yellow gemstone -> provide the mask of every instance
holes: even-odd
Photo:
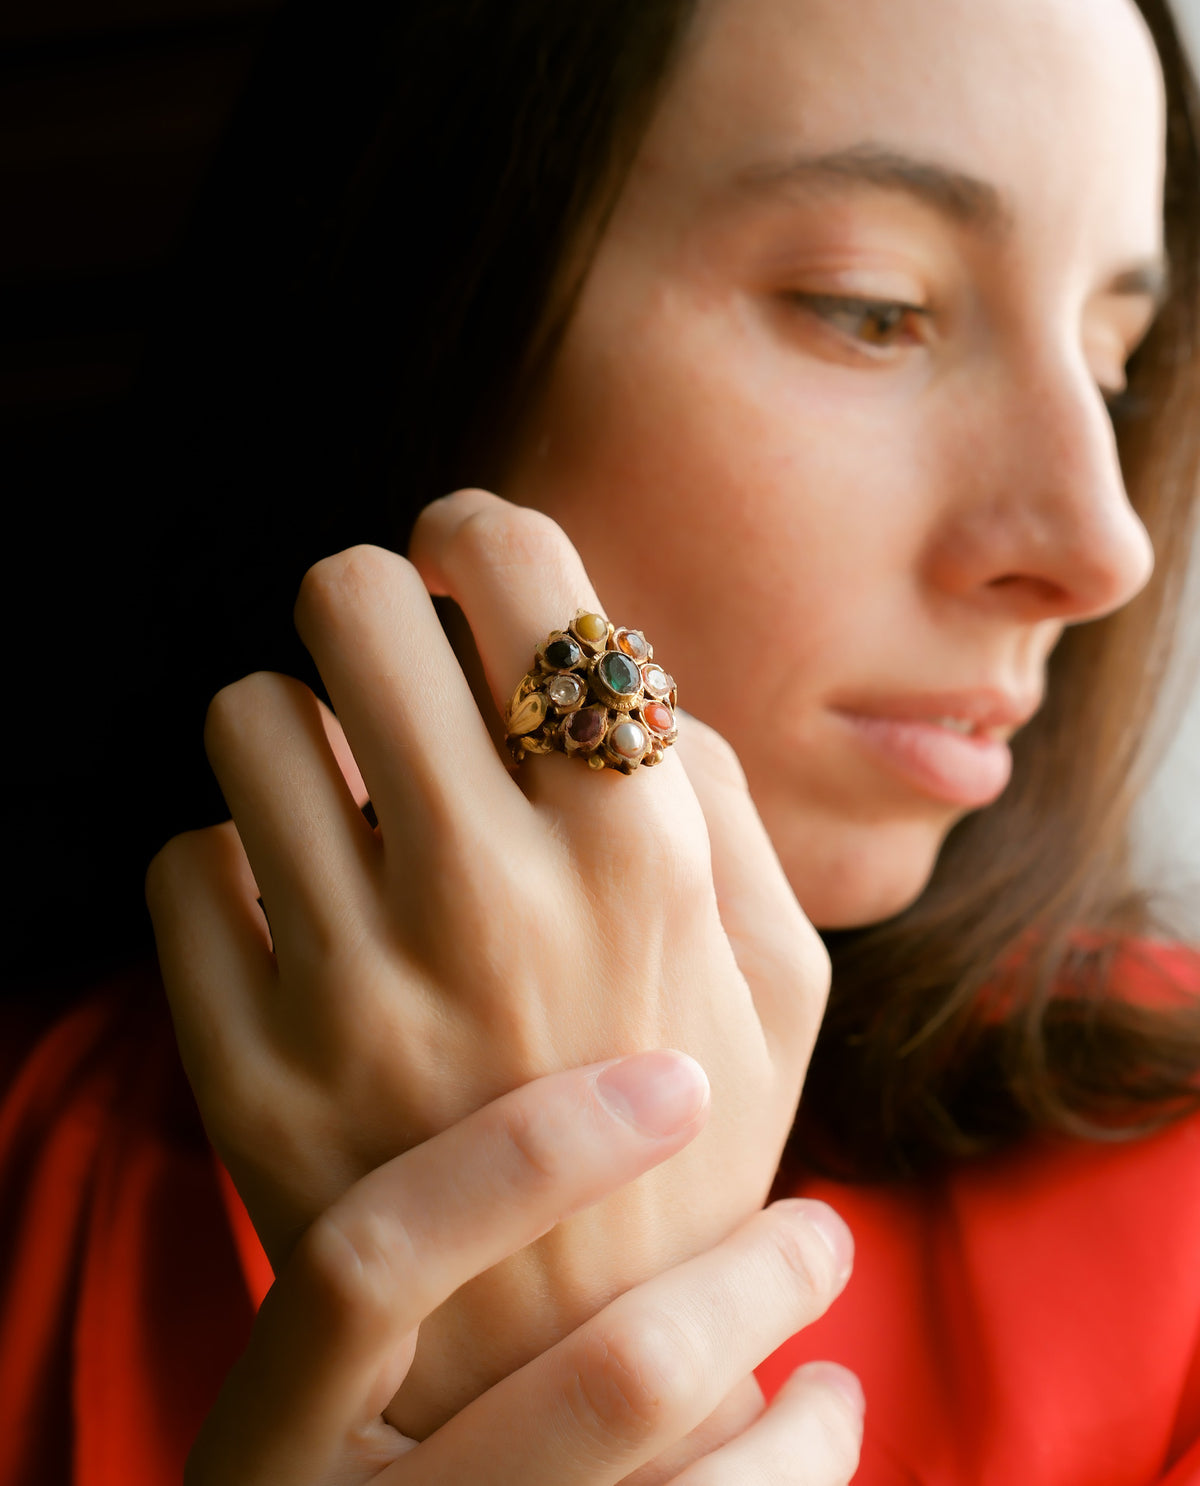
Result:
[[[573,627],[580,638],[589,643],[598,643],[607,636],[607,621],[601,616],[594,613],[584,613],[579,616]]]

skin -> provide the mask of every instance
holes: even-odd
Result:
[[[749,1264],[737,1305],[762,1345],[787,1292],[789,1330],[820,1311],[845,1277],[819,1239],[837,1220],[805,1208],[782,1290],[736,1237],[761,1206],[795,1107],[827,987],[827,964],[797,901],[822,925],[871,922],[918,894],[961,808],[864,749],[853,715],[901,699],[997,693],[1030,710],[1062,627],[1107,613],[1138,592],[1152,564],[1144,532],[1126,500],[1104,400],[1153,314],[1152,272],[1161,255],[1162,89],[1150,42],[1129,0],[716,0],[701,16],[585,282],[577,311],[516,443],[501,499],[471,490],[435,503],[419,520],[409,558],[363,548],[321,562],[304,581],[296,621],[330,691],[338,722],[286,677],[247,677],[213,701],[205,741],[236,824],[176,839],[153,864],[147,887],[181,1050],[205,1120],[282,1277],[254,1355],[218,1411],[196,1479],[245,1478],[263,1460],[295,1482],[364,1479],[447,1418],[460,1455],[437,1456],[429,1479],[539,1480],[527,1456],[500,1451],[501,1418],[529,1417],[546,1480],[665,1482],[704,1456],[707,1482],[738,1481],[770,1453],[759,1398],[696,1340],[709,1433],[683,1408],[642,1410],[637,1450],[615,1448],[571,1477],[552,1451],[561,1403],[587,1385],[587,1327],[620,1303],[636,1335],[631,1355],[604,1339],[606,1389],[653,1363],[655,1336],[691,1315],[719,1317],[730,1274]],[[539,639],[581,606],[643,625],[698,716],[660,767],[625,779],[552,756],[506,772],[435,615],[429,594],[455,597],[473,630],[493,703],[501,708]],[[564,1112],[551,1087],[558,1072],[673,1045],[706,1070],[712,1110],[678,1117],[669,1140],[588,1173],[576,1123],[592,1119],[583,1093]],[[855,1445],[843,1393],[827,1380],[788,1416],[797,1480],[844,1481]],[[488,1200],[479,1178],[508,1140],[534,1171],[533,1195]],[[462,1244],[464,1185],[487,1242]],[[824,1458],[799,1421],[815,1419],[842,1447]],[[400,1243],[411,1260],[399,1275],[378,1257]],[[506,1199],[530,1220],[499,1231]],[[432,1212],[423,1247],[404,1226]],[[778,161],[811,163],[781,186]],[[380,829],[357,811],[369,791]]]
[[[611,612],[642,625],[679,682],[682,702],[732,742],[800,903],[818,926],[839,927],[884,919],[916,898],[960,809],[919,792],[855,744],[838,709],[890,697],[987,687],[1036,705],[1048,656],[1063,629],[1128,602],[1151,572],[1149,542],[1126,497],[1102,392],[1120,390],[1124,362],[1149,325],[1155,301],[1135,283],[1110,293],[1117,275],[1160,262],[1163,105],[1158,65],[1139,13],[1125,0],[1002,0],[998,4],[742,0],[708,7],[592,266],[576,315],[503,485],[505,495],[551,514],[574,540]],[[969,175],[998,196],[996,216],[973,221],[903,188],[870,183],[853,170],[746,184],[780,162],[874,148]],[[861,300],[898,301],[922,307],[882,335]]]

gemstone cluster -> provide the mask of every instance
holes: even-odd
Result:
[[[518,764],[526,755],[556,751],[582,757],[592,768],[614,768],[630,774],[636,767],[656,765],[677,735],[675,712],[677,697],[674,679],[653,659],[653,650],[641,630],[614,626],[599,614],[581,610],[564,630],[552,632],[538,648],[533,668],[518,685],[505,714],[507,741]]]

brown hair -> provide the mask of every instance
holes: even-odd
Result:
[[[488,483],[510,424],[565,324],[593,242],[618,192],[687,30],[694,0],[428,0],[380,23],[372,6],[291,5],[268,48],[194,237],[192,287],[179,305],[174,344],[188,346],[189,406],[238,447],[239,482],[201,462],[186,526],[191,536],[221,490],[242,510],[249,485],[269,568],[289,593],[306,563],[357,539],[401,541],[422,503],[461,483]],[[913,1169],[986,1149],[1036,1127],[1096,1137],[1137,1131],[1199,1104],[1200,1011],[1194,1003],[1148,1007],[1121,996],[1108,977],[1117,938],[1151,929],[1127,872],[1127,828],[1186,564],[1200,465],[1200,156],[1196,92],[1164,0],[1138,0],[1157,42],[1169,96],[1167,223],[1171,296],[1131,367],[1129,396],[1117,430],[1129,490],[1159,552],[1153,584],[1121,614],[1066,633],[1052,660],[1048,705],[1017,741],[1014,781],[999,803],[957,827],[920,902],[885,925],[829,936],[835,986],[801,1107],[796,1149],[860,1174]]]
[[[1135,601],[1109,618],[1066,631],[1051,660],[1046,705],[1015,742],[1013,782],[995,805],[963,820],[946,842],[929,887],[912,907],[884,925],[826,936],[834,967],[834,991],[805,1089],[795,1144],[810,1159],[859,1175],[908,1171],[984,1151],[1036,1128],[1102,1140],[1134,1135],[1200,1106],[1200,1001],[1172,991],[1166,966],[1131,966],[1120,941],[1155,933],[1152,909],[1129,872],[1130,819],[1157,742],[1150,726],[1171,650],[1200,497],[1200,103],[1170,15],[1160,0],[1138,0],[1156,42],[1168,92],[1166,220],[1170,297],[1129,367],[1129,392],[1115,412],[1118,446],[1130,499],[1148,528],[1158,559],[1153,581]],[[1122,992],[1130,975],[1149,986],[1135,997]]]

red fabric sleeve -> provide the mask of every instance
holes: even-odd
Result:
[[[178,1486],[187,1450],[248,1333],[252,1312],[218,1189],[212,1158],[180,1070],[160,988],[152,974],[128,977],[91,997],[42,1035],[0,1103],[0,1212],[5,1213],[0,1291],[0,1486]]]

